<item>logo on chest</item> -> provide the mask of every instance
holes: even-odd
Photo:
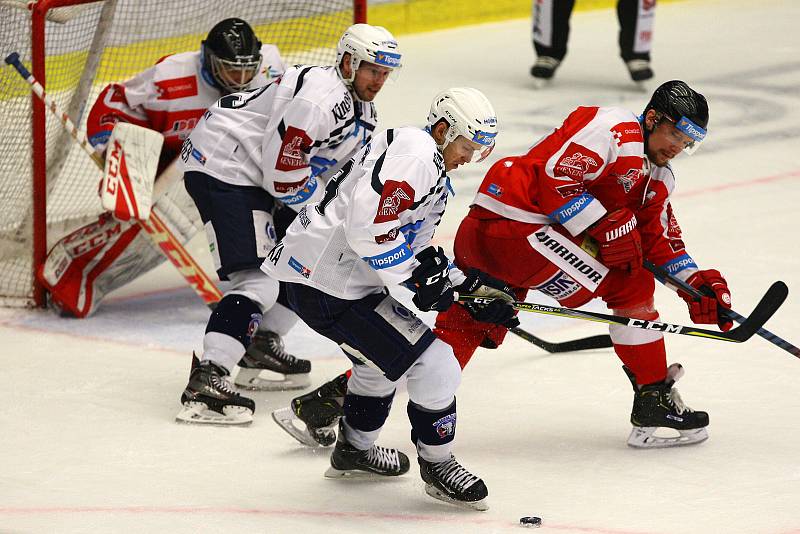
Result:
[[[631,169],[624,175],[617,175],[617,183],[622,186],[626,194],[630,192],[640,181],[644,175],[640,169]]]
[[[603,159],[595,152],[572,141],[554,166],[554,177],[564,176],[574,179],[581,179],[586,175],[592,174],[598,171],[603,164]]]

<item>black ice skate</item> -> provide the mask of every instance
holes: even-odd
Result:
[[[203,424],[232,425],[241,425],[251,423],[255,407],[254,401],[235,392],[228,380],[227,373],[223,368],[209,361],[199,362],[197,357],[193,354],[192,367],[188,384],[181,396],[182,410],[175,418],[181,422]]]
[[[482,511],[488,510],[488,505],[485,500],[488,495],[488,491],[483,481],[459,464],[459,463],[451,453],[450,459],[440,462],[429,462],[419,457],[420,473],[423,480],[426,484],[426,493],[435,498],[442,501]]]
[[[648,60],[634,59],[626,62],[626,66],[633,81],[643,90],[647,89],[643,83],[654,77],[654,73]]]
[[[251,343],[247,349],[245,354],[238,363],[238,371],[234,383],[238,386],[249,390],[276,391],[307,388],[310,384],[309,377],[311,366],[310,361],[298,358],[286,352],[281,337],[276,333],[268,331],[258,331],[253,335]],[[273,377],[261,376],[263,372],[268,374],[272,373]]]
[[[631,416],[632,430],[628,440],[628,445],[637,448],[661,448],[688,445],[703,442],[709,437],[705,427],[709,424],[709,417],[706,412],[693,410],[684,404],[677,390],[672,386],[684,372],[681,364],[671,364],[668,369],[667,378],[662,382],[641,386],[636,385],[634,377],[627,367],[622,366],[634,387],[635,394]],[[678,436],[662,437],[654,434],[660,428],[676,429]]]
[[[334,427],[343,413],[342,407],[347,389],[347,374],[341,374],[331,381],[310,392],[292,400],[290,407],[279,409],[272,412],[272,416],[275,422],[283,429],[302,444],[310,447],[329,446],[336,441],[336,432]]]
[[[555,58],[547,56],[539,56],[529,72],[534,78],[535,86],[539,88],[543,87],[546,82],[552,79],[556,70],[560,64],[561,61]]]
[[[409,458],[403,453],[396,449],[385,448],[374,444],[370,449],[362,450],[356,448],[347,442],[340,421],[339,436],[330,459],[331,466],[326,470],[325,477],[329,478],[391,476],[398,476],[408,472],[410,465]]]

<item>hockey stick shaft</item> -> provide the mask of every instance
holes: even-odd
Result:
[[[180,242],[159,217],[154,206],[148,221],[138,221],[138,223],[151,238],[162,253],[173,265],[206,304],[212,306],[222,298],[222,293]],[[104,162],[100,154],[96,152],[87,139],[85,133],[78,129],[66,113],[60,110],[56,102],[46,93],[44,88],[25,67],[20,61],[18,53],[14,52],[5,58],[5,62],[15,68],[22,78],[26,80],[34,93],[56,117],[60,119],[62,125],[76,142],[87,154],[102,171],[104,167]]]
[[[644,260],[643,264],[646,269],[652,273],[664,284],[677,290],[679,289],[695,298],[700,298],[704,295],[698,290],[686,282],[676,277],[663,268],[654,264],[648,260]],[[762,327],[757,330],[756,334],[784,350],[797,357],[800,357],[800,348],[799,348],[785,340]],[[747,318],[732,310],[720,307],[720,310],[724,315],[740,324],[744,322]]]
[[[516,335],[549,353],[560,353],[613,347],[613,344],[609,335],[598,335],[561,342],[549,342],[519,327],[508,329]]]
[[[738,327],[726,332],[720,332],[688,326],[646,320],[567,308],[550,306],[527,302],[514,301],[510,303],[516,310],[555,316],[619,325],[634,328],[658,331],[666,333],[699,337],[716,340],[740,343],[752,337],[756,332],[777,310],[784,301],[788,293],[788,289],[783,282],[774,282],[749,317]],[[478,304],[488,304],[495,299],[469,295],[459,295],[458,300],[464,302],[472,301]]]

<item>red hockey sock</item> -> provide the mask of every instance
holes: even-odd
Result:
[[[663,381],[666,377],[667,372],[665,344],[663,338],[658,340],[636,345],[626,345],[614,344],[614,349],[617,355],[624,364],[627,367],[632,371],[636,379],[637,385],[643,385]]]
[[[443,341],[451,346],[456,357],[462,369],[466,366],[470,359],[485,337],[485,333],[480,331],[458,331],[446,328],[435,328],[434,333]]]

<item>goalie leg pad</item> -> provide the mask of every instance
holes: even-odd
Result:
[[[106,293],[102,288],[105,284],[98,283],[99,278],[113,265],[140,232],[141,228],[133,223],[118,221],[104,214],[95,222],[71,233],[59,241],[51,250],[44,264],[36,273],[38,280],[49,290],[53,303],[65,312],[79,318],[83,318],[93,313]],[[110,272],[119,274],[116,269]]]

